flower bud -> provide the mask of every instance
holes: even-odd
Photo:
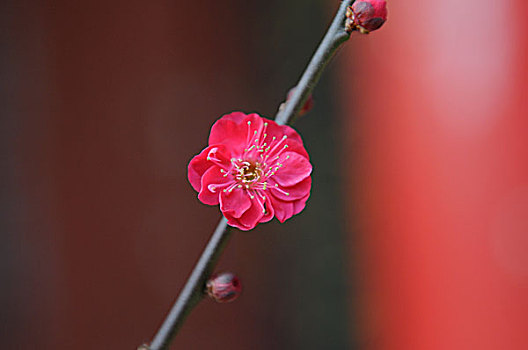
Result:
[[[208,295],[216,301],[221,303],[225,302],[229,302],[235,300],[240,295],[242,288],[239,280],[237,276],[232,273],[228,272],[218,274],[214,274],[207,282],[206,287],[206,291]]]
[[[367,34],[372,31],[379,29],[385,22],[387,18],[386,0],[363,0],[361,1],[356,1],[347,9],[346,16],[347,17],[346,24],[346,29],[349,33],[354,30],[359,30],[362,34]]]
[[[314,103],[312,95],[311,93],[308,98],[300,110],[298,115],[301,116],[307,113],[313,108],[314,104]],[[292,96],[295,91],[296,87],[294,87],[290,89],[287,95],[287,101],[291,99]]]

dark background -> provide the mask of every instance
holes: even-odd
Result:
[[[271,118],[299,76],[324,32],[335,8],[320,1],[279,1],[253,2],[232,0],[195,2],[171,1],[3,1],[2,6],[2,184],[2,259],[1,330],[3,346],[13,349],[132,349],[153,336],[192,268],[220,216],[218,208],[201,205],[187,180],[186,163],[206,145],[210,125],[223,114],[233,110],[256,111]],[[347,319],[341,195],[338,191],[342,167],[336,157],[339,140],[335,138],[337,104],[330,86],[335,71],[332,67],[315,94],[316,106],[310,117],[297,123],[316,168],[313,176],[315,189],[305,212],[284,225],[273,222],[248,233],[236,232],[219,266],[237,273],[245,286],[244,296],[231,305],[217,305],[207,300],[197,307],[174,343],[174,348],[217,348],[244,349],[348,347]]]

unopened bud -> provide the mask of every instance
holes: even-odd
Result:
[[[308,98],[300,110],[298,115],[301,116],[307,113],[313,108],[314,104],[314,103],[312,95],[311,93]],[[296,87],[294,87],[290,89],[287,95],[287,99],[286,101],[290,100],[292,96],[296,89]]]
[[[239,280],[237,276],[232,273],[228,272],[218,274],[214,274],[207,282],[206,287],[206,291],[208,295],[216,301],[221,303],[225,302],[229,302],[235,300],[240,294],[242,290],[242,287]]]
[[[387,15],[386,0],[363,0],[361,1],[356,1],[347,9],[346,16],[347,17],[346,24],[346,30],[349,32],[357,30],[364,34],[367,34],[372,31],[379,29],[384,24],[387,19]]]

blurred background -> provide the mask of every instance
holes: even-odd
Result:
[[[245,288],[242,297],[232,304],[220,305],[207,300],[198,305],[173,343],[173,349],[528,349],[528,41],[527,2],[519,0],[389,1],[389,20],[381,30],[368,36],[353,35],[325,73],[314,94],[315,108],[294,126],[303,137],[314,166],[312,195],[304,212],[280,226],[276,220],[253,231],[234,233],[218,268],[237,272]],[[233,110],[255,111],[272,118],[290,87],[294,86],[337,9],[339,2],[318,0],[265,1],[56,1],[5,0],[0,3],[0,137],[1,147],[0,248],[0,341],[5,349],[132,349],[150,340],[168,311],[219,219],[219,209],[200,204],[186,178],[187,162],[206,145],[209,128],[218,117]]]

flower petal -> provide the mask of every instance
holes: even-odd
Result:
[[[285,202],[278,199],[273,196],[270,196],[270,200],[274,210],[276,218],[282,223],[293,216],[294,214],[294,204],[291,202]]]
[[[278,140],[282,139],[285,135],[287,136],[285,144],[289,145],[288,146],[288,151],[294,151],[308,158],[308,155],[303,145],[302,139],[298,133],[294,129],[289,126],[285,125],[279,125],[271,120],[267,128],[267,133],[270,138],[274,137]],[[278,149],[279,151],[282,147]]]
[[[220,208],[223,214],[228,215],[234,218],[239,218],[251,207],[252,203],[248,195],[244,189],[234,188],[231,192],[222,190],[220,194]]]
[[[247,125],[248,120],[251,124],[252,133],[255,130],[260,130],[263,126],[263,124],[267,122],[268,123],[273,122],[273,121],[266,118],[264,118],[255,113],[253,113],[246,115],[246,117],[242,120],[241,124]]]
[[[293,215],[295,215],[299,213],[304,209],[306,205],[306,201],[307,201],[310,195],[309,192],[306,196],[301,199],[297,201],[293,202],[294,207],[293,210]]]
[[[253,200],[252,199],[252,204],[250,208],[246,211],[244,213],[240,218],[235,218],[235,220],[228,221],[229,224],[238,228],[245,231],[253,229],[259,222],[264,215],[263,211],[261,209],[260,205]]]
[[[265,196],[265,200],[264,203],[266,210],[266,211],[263,216],[260,220],[259,222],[262,223],[270,221],[274,217],[275,213],[274,209],[271,203],[271,201],[268,194],[268,196]]]
[[[242,153],[248,142],[248,132],[250,128],[247,124],[247,121],[252,121],[253,124],[255,118],[251,118],[240,112],[236,112],[226,115],[225,115],[216,122],[212,126],[209,138],[209,144],[223,144],[227,146],[232,150],[232,154],[237,157]],[[260,116],[259,119],[255,119],[262,124]],[[250,127],[253,131],[255,127]]]
[[[307,152],[302,143],[292,140],[288,138],[286,143],[288,146],[287,151],[290,152],[294,152],[299,154],[304,157],[308,160],[309,156]]]
[[[230,120],[236,123],[237,124],[241,124],[247,116],[245,113],[238,111],[236,111],[229,114],[224,115],[222,118],[225,118],[226,120]]]
[[[268,181],[269,185],[269,190],[272,195],[281,201],[285,201],[289,202],[296,201],[310,194],[312,180],[310,176],[306,178],[300,182],[292,186],[288,187],[282,186],[277,183],[272,179],[275,177],[271,177]]]
[[[230,162],[230,155],[224,145],[210,145],[193,158],[189,163],[188,168],[188,179],[194,189],[199,193],[201,189],[201,178],[208,169],[216,164],[220,165],[228,169]]]
[[[312,166],[307,158],[295,152],[286,152],[280,155],[278,162],[282,165],[271,178],[277,183],[282,186],[289,187],[299,183],[300,182],[310,176],[312,170]]]
[[[221,168],[215,165],[215,166],[209,168],[203,175],[201,179],[201,189],[198,196],[199,199],[202,203],[210,205],[215,205],[219,204],[219,198],[221,191],[231,183],[235,182],[234,181],[231,176],[224,176],[225,174],[221,172]]]

